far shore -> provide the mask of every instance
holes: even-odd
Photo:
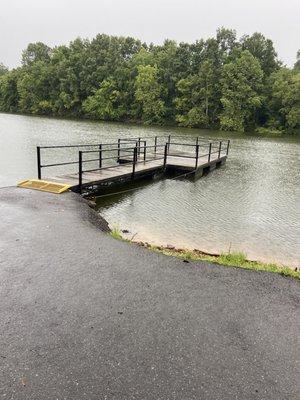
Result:
[[[235,131],[227,131],[218,129],[218,127],[212,127],[206,128],[181,126],[171,122],[166,122],[163,124],[146,124],[142,121],[136,120],[125,120],[119,121],[95,119],[83,115],[81,116],[42,114],[38,114],[0,111],[0,114],[4,114],[18,116],[23,116],[37,118],[46,118],[52,120],[62,120],[78,122],[87,122],[97,124],[105,123],[116,125],[124,124],[130,126],[142,127],[146,129],[151,129],[156,128],[158,131],[159,129],[170,130],[174,135],[174,130],[186,131],[187,135],[192,135],[197,137],[197,130],[206,131],[208,136],[210,132],[217,132],[222,136],[240,137],[275,138],[291,138],[300,136],[300,130],[289,132],[274,131],[266,129],[247,131],[243,132]]]

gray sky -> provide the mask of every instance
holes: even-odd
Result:
[[[41,41],[51,46],[67,43],[77,37],[92,38],[98,33],[133,36],[147,42],[162,43],[166,38],[189,42],[214,35],[217,28],[223,26],[236,29],[238,36],[258,31],[273,40],[280,59],[290,67],[294,64],[297,51],[300,47],[300,0],[163,0],[0,0],[0,61],[12,68],[19,64],[22,50],[31,42]]]

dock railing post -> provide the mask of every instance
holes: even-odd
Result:
[[[167,160],[168,150],[168,143],[166,143],[164,150],[164,163],[163,165],[165,169],[166,167]]]
[[[138,141],[138,154],[140,157],[140,149],[141,139],[139,136]]]
[[[102,168],[102,144],[100,144],[99,147],[99,168]]]
[[[37,162],[38,176],[39,181],[41,178],[41,151],[40,146],[37,146]]]
[[[197,169],[198,165],[199,151],[199,145],[197,142],[196,147],[196,155],[195,160],[196,158],[195,165],[195,169]]]
[[[146,161],[146,141],[144,141],[144,161]]]
[[[154,149],[155,156],[156,156],[157,150],[157,136],[155,136],[154,145],[155,146]]]
[[[118,139],[118,143],[117,148],[118,148],[117,153],[117,162],[121,161],[120,160],[120,145],[121,139]]]
[[[211,154],[212,144],[210,141],[209,146],[209,151],[208,158],[208,162],[210,162],[211,158]]]
[[[220,159],[222,147],[222,141],[220,141],[219,144],[219,150],[218,155],[218,159]]]
[[[79,151],[79,192],[81,195],[82,191],[82,151]]]
[[[133,154],[133,165],[132,174],[132,178],[133,180],[135,175],[135,171],[137,160],[137,156],[138,150],[137,145],[134,149]]]
[[[227,143],[226,156],[228,156],[229,150],[230,141],[229,139]]]

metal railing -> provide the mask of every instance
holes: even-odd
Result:
[[[196,144],[188,143],[168,142],[168,156],[170,156],[182,158],[195,159],[195,170],[198,166],[199,159],[207,157],[207,162],[209,163],[211,161],[214,154],[218,154],[217,159],[220,159],[223,151],[225,153],[224,156],[227,156],[229,151],[230,140],[224,141],[217,141],[217,146],[214,146],[214,143],[210,141],[210,142],[206,143],[208,147],[207,153],[201,154],[200,151],[206,145],[199,144],[199,140],[196,140]],[[180,146],[195,147],[195,155],[185,154],[176,153],[174,154],[170,153],[170,147],[174,145],[175,146]]]
[[[79,192],[82,192],[83,182],[83,174],[86,173],[96,172],[113,168],[117,168],[124,167],[124,163],[120,163],[122,150],[124,151],[128,154],[126,160],[126,165],[132,164],[132,168],[129,174],[131,174],[131,178],[134,179],[136,171],[137,164],[142,163],[144,164],[151,161],[156,160],[164,160],[162,165],[165,169],[167,158],[167,144],[163,145],[146,145],[146,141],[143,145],[143,155],[142,159],[139,159],[139,154],[141,146],[142,140],[140,143],[136,143],[135,147],[127,147],[124,149],[118,144],[117,148],[109,149],[79,151],[79,157],[78,162],[79,166],[78,173],[79,182],[78,184],[79,188]],[[84,164],[95,161],[99,161],[99,167],[90,169],[84,169]],[[146,159],[146,149],[154,149],[155,153],[153,157]],[[117,164],[107,166],[103,166],[103,160],[116,160]],[[99,157],[86,160],[83,155],[91,154],[95,154],[96,152],[99,156]],[[117,152],[117,156],[103,157],[103,152],[113,152]],[[164,147],[164,153],[163,157],[157,157],[157,148],[161,148]]]
[[[97,147],[97,151],[100,152],[107,146],[116,146],[117,144],[116,142],[112,142],[110,143],[104,143],[86,144],[64,145],[42,146],[37,146],[36,150],[37,152],[37,163],[38,179],[41,179],[42,174],[42,170],[43,168],[63,166],[70,165],[78,164],[79,163],[78,159],[76,160],[69,161],[63,162],[59,162],[47,164],[42,163],[42,150],[49,150],[74,149],[87,148],[87,147],[91,148],[92,147]],[[122,148],[125,149],[126,147]]]

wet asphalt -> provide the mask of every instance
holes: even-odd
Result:
[[[300,281],[274,274],[219,266],[201,262],[185,263],[181,260],[154,253],[144,248],[115,240],[103,232],[108,226],[79,196],[72,193],[57,195],[16,188],[0,189],[0,399],[61,400],[144,399],[163,400],[180,399],[227,400],[240,399],[300,400],[300,313]]]

